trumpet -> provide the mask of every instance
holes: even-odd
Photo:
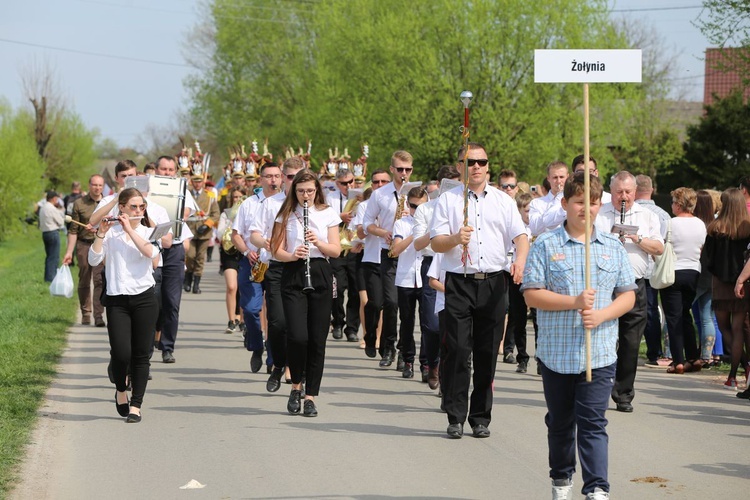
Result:
[[[305,258],[305,285],[303,289],[303,293],[308,294],[314,290],[311,281],[310,258],[310,244],[307,238],[307,233],[309,229],[309,209],[307,200],[305,200],[303,206],[303,223],[304,243],[307,249],[307,254]]]
[[[394,219],[393,223],[399,220],[402,216],[403,211],[406,200],[406,196],[402,194],[398,198],[396,210],[394,215]],[[392,238],[391,240],[388,252],[388,257],[393,258],[397,257],[393,252],[394,242]],[[401,181],[401,185],[405,184],[406,177],[402,175]]]

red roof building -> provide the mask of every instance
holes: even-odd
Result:
[[[740,52],[745,49],[731,48],[706,48],[705,59],[704,104],[713,105],[715,95],[722,99],[737,89],[744,88],[744,96],[746,100],[750,97],[750,86],[743,84],[743,76],[734,68],[748,63],[748,57]],[[745,79],[749,76],[746,72]]]

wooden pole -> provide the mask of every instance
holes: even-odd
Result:
[[[590,261],[591,229],[592,223],[590,213],[590,189],[589,166],[590,151],[589,136],[589,84],[585,83],[583,89],[584,117],[584,157],[585,173],[584,178],[585,228],[585,288],[590,290],[591,284],[591,266]],[[591,354],[591,329],[586,328],[585,331],[586,355],[586,382],[592,382]]]

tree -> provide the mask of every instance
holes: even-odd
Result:
[[[731,47],[750,48],[750,3],[746,0],[704,0],[701,15],[694,23],[712,44],[720,48]],[[717,69],[729,72],[733,71],[742,76],[745,86],[750,85],[750,53],[746,50],[736,50],[734,51],[723,51],[721,60]]]
[[[683,185],[694,185],[696,179],[705,186],[711,186],[721,189],[735,185],[740,177],[750,171],[750,106],[744,103],[741,91],[736,91],[725,98],[718,100],[711,106],[705,106],[705,115],[698,124],[689,126],[687,132],[688,138],[684,146],[685,158],[688,163],[688,171]]]
[[[283,147],[301,145],[312,138],[314,155],[320,159],[330,147],[349,148],[355,154],[362,143],[370,143],[371,165],[385,166],[394,150],[406,149],[414,153],[416,171],[423,179],[434,174],[439,165],[453,162],[461,140],[459,129],[462,120],[461,91],[468,89],[476,95],[472,105],[472,137],[486,145],[494,171],[514,167],[524,178],[540,179],[549,160],[571,158],[582,151],[582,93],[579,85],[538,85],[533,82],[533,50],[540,48],[630,48],[627,36],[609,19],[607,1],[559,0],[552,9],[543,2],[520,2],[513,0],[389,0],[369,1],[335,0],[294,4],[287,8],[269,0],[247,1],[215,0],[207,5],[210,20],[195,39],[212,49],[209,60],[196,49],[194,63],[201,65],[199,74],[186,82],[191,95],[194,122],[216,134],[217,143],[225,146],[267,137],[277,151]],[[606,170],[614,165],[609,146],[628,143],[625,127],[646,95],[634,85],[600,84],[591,94],[597,117],[591,129],[592,152]],[[214,41],[206,45],[205,36]]]
[[[34,202],[40,198],[43,187],[41,177],[44,170],[44,165],[38,155],[36,143],[28,125],[31,118],[26,112],[13,110],[7,101],[0,99],[0,200],[2,200],[2,210],[0,210],[0,241],[4,240],[11,231],[14,225],[18,225],[30,210]]]

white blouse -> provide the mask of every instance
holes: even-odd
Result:
[[[309,229],[315,233],[319,241],[328,243],[328,228],[337,226],[341,223],[341,219],[339,215],[333,208],[329,207],[320,210],[313,206],[308,209],[308,219]],[[299,206],[290,215],[287,221],[286,228],[286,245],[285,250],[292,254],[296,248],[304,243],[303,222],[303,208]],[[317,247],[311,244],[310,247],[310,258],[321,258],[325,257]],[[275,222],[283,223],[282,217],[277,217]]]
[[[101,253],[95,253],[93,244],[89,251],[88,260],[90,265],[95,266],[99,264],[106,258],[105,274],[107,283],[107,289],[106,294],[110,296],[125,295],[136,295],[142,293],[155,285],[153,274],[152,260],[159,254],[158,248],[153,246],[151,257],[144,256],[119,224],[112,227],[105,235]],[[153,229],[140,225],[134,229],[138,235],[146,240]]]

